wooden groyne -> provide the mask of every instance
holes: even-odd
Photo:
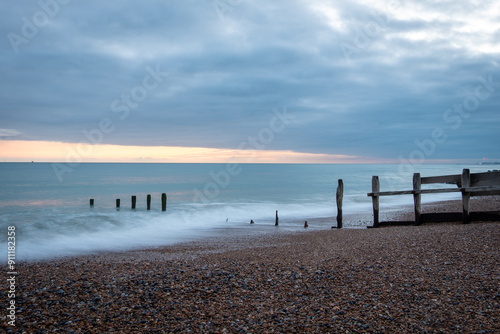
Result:
[[[337,216],[336,219],[337,225],[331,228],[339,228],[339,229],[343,227],[343,216],[342,212],[343,198],[344,189],[343,180],[339,178],[336,193]],[[167,194],[162,192],[161,197],[161,209],[164,213],[167,208]],[[131,199],[131,209],[135,210],[137,206],[137,196],[132,194]],[[148,211],[151,210],[151,205],[152,197],[149,193],[146,198],[146,208]],[[279,219],[278,210],[276,210],[275,215],[275,226],[279,226]],[[119,197],[116,201],[116,208],[120,210],[121,204],[121,200]],[[91,209],[95,206],[95,201],[92,197],[89,201]],[[304,227],[307,228],[308,224],[306,220]],[[254,224],[254,220],[251,220],[250,224]]]
[[[373,209],[373,227],[378,227],[382,225],[408,225],[410,224],[419,225],[425,222],[440,222],[461,221],[466,224],[473,220],[484,220],[489,221],[500,220],[500,212],[495,211],[489,212],[470,212],[470,200],[471,196],[481,196],[496,195],[500,194],[500,171],[494,171],[471,174],[469,169],[464,169],[462,174],[452,175],[421,177],[420,173],[414,173],[413,178],[413,189],[409,190],[381,192],[378,176],[372,176],[372,192],[366,195],[372,197]],[[411,221],[379,222],[379,202],[381,196],[392,196],[395,195],[413,195],[415,220]],[[459,191],[462,195],[462,212],[456,213],[422,213],[421,195],[425,194],[446,193],[453,193]],[[422,189],[422,184],[454,184],[458,187],[452,188],[428,189]]]
[[[162,211],[166,211],[167,205],[167,197],[166,193],[162,193],[161,198],[161,203]],[[137,204],[137,196],[132,194],[131,199],[131,209],[135,211]],[[149,193],[146,198],[146,203],[148,212],[150,209],[151,211],[151,203],[152,197]],[[122,199],[118,198],[115,201],[115,205],[118,210],[121,206],[121,200]],[[95,203],[95,199],[94,198],[90,198],[89,203],[91,208],[93,208]]]
[[[500,221],[500,211],[478,212],[470,212],[470,198],[476,196],[500,195],[500,171],[492,171],[480,173],[470,173],[470,169],[464,169],[462,174],[437,176],[421,177],[420,173],[414,173],[413,178],[413,189],[409,190],[391,191],[380,191],[380,182],[378,176],[372,176],[372,191],[366,195],[372,198],[373,216],[373,225],[368,227],[378,227],[384,225],[420,225],[426,222],[448,222],[461,220],[465,224],[473,220],[496,221]],[[412,195],[414,204],[414,213],[415,219],[412,221],[391,221],[381,222],[379,219],[380,207],[380,197],[395,195]],[[462,195],[462,212],[447,213],[423,213],[421,197],[425,194],[448,193],[453,193],[459,191]],[[342,179],[338,179],[338,185],[336,191],[336,206],[337,208],[336,225],[331,228],[343,229],[343,207],[344,183]],[[422,185],[431,185],[433,184],[455,184],[455,188],[422,189]],[[164,212],[167,208],[167,193],[161,193],[161,210]],[[137,196],[131,196],[131,206],[132,210],[136,210]],[[146,200],[147,206],[147,210],[151,210],[151,204],[152,196],[148,194]],[[275,211],[275,226],[279,226],[279,221],[278,210]],[[120,208],[120,199],[116,199],[116,209]],[[90,199],[90,207],[94,207],[95,202],[94,199]],[[307,220],[303,226],[308,227]],[[254,220],[250,220],[250,224],[254,224]]]

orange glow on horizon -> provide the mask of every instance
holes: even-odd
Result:
[[[0,161],[7,162],[66,162],[70,163],[89,162],[134,162],[167,163],[225,163],[229,162],[242,163],[378,163],[383,162],[376,159],[366,159],[355,156],[324,154],[304,153],[291,151],[251,150],[225,149],[194,147],[150,146],[97,145],[82,143],[71,143],[36,141],[0,141]]]

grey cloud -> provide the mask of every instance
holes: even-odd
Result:
[[[358,4],[330,1],[337,9],[345,29],[334,29],[306,1],[245,1],[220,19],[210,2],[184,1],[124,1],[119,4],[94,1],[69,3],[26,44],[20,45],[18,54],[14,53],[5,32],[20,32],[23,16],[29,17],[39,9],[39,5],[18,3],[0,6],[2,41],[0,45],[0,99],[0,123],[2,128],[12,128],[21,132],[20,137],[28,140],[85,141],[82,131],[95,128],[103,118],[111,119],[116,129],[104,138],[106,144],[199,146],[233,148],[268,124],[273,108],[287,107],[297,120],[276,136],[267,148],[305,152],[358,155],[397,158],[415,149],[415,140],[427,138],[435,127],[444,127],[449,137],[432,158],[476,158],[476,146],[484,145],[487,155],[500,155],[492,141],[500,139],[495,127],[500,121],[498,114],[499,86],[489,99],[481,102],[475,118],[463,119],[460,131],[455,131],[443,119],[443,112],[474,92],[478,75],[486,76],[491,72],[500,81],[498,54],[476,52],[463,46],[457,47],[446,33],[463,23],[461,19],[478,9],[471,3],[450,8],[428,3],[420,4],[426,9],[441,13],[444,19],[432,21],[396,17],[347,62],[339,46],[342,42],[354,45],[357,30],[373,19],[368,8]],[[142,83],[148,66],[158,66],[170,74],[122,120],[112,109],[111,103]],[[426,40],[411,40],[405,34],[411,32],[435,33],[442,37]],[[498,40],[498,32],[484,32],[482,39]]]

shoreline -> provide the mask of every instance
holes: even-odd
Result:
[[[467,225],[459,223],[430,223],[419,226],[402,226],[373,229],[309,229],[305,231],[281,231],[272,228],[276,233],[235,233],[230,229],[221,234],[206,239],[157,248],[87,255],[19,264],[16,289],[17,317],[15,331],[22,330],[35,333],[57,329],[75,333],[120,332],[152,332],[191,331],[196,333],[249,332],[395,332],[477,332],[494,333],[500,331],[499,245],[500,233],[497,222],[473,222]],[[424,212],[436,209],[455,211],[460,201],[423,205]],[[499,207],[500,195],[487,201],[483,199],[472,204],[474,210]],[[404,210],[390,218],[399,220],[413,214]],[[14,328],[1,324],[8,332],[14,332]]]
[[[176,243],[158,246],[141,247],[115,251],[98,251],[89,254],[63,255],[56,257],[20,261],[24,263],[47,263],[65,261],[82,258],[105,258],[110,257],[115,258],[119,257],[132,259],[136,253],[153,253],[159,251],[165,253],[166,250],[177,248],[187,250],[192,247],[198,249],[215,247],[228,249],[237,242],[255,239],[267,240],[271,238],[285,237],[289,235],[332,230],[336,230],[337,223],[335,215],[327,217],[315,217],[307,219],[309,227],[303,228],[304,219],[280,219],[280,226],[276,227],[273,222],[269,221],[264,223],[244,224],[239,223],[233,226],[215,228],[202,231],[200,236],[187,240],[180,241]],[[400,205],[398,206],[382,207],[379,213],[380,221],[414,221],[413,205]],[[373,226],[373,212],[344,213],[344,226],[341,230],[363,230]],[[432,212],[461,212],[462,208],[461,200],[447,200],[443,201],[422,203],[423,213]],[[475,198],[470,199],[471,212],[500,210],[500,195]],[[426,223],[421,226],[449,224],[461,224],[458,222],[432,223]]]
[[[359,223],[340,229],[336,229],[336,217],[319,217],[308,219],[309,228],[302,228],[303,220],[290,220],[286,221],[297,226],[292,228],[287,227],[258,224],[215,229],[211,231],[211,235],[207,235],[194,240],[170,245],[115,252],[104,252],[100,255],[105,259],[108,255],[112,255],[113,260],[117,260],[118,257],[133,262],[138,254],[147,254],[152,257],[162,254],[161,258],[165,259],[165,254],[169,254],[172,249],[177,258],[193,249],[203,253],[220,252],[266,246],[284,238],[309,234],[315,234],[319,235],[327,231],[356,230],[365,230],[373,225],[373,213],[369,213],[355,213],[344,215],[344,221],[355,221]],[[388,208],[380,212],[380,221],[414,221],[413,206],[407,205]],[[461,200],[450,200],[423,204],[423,212],[459,212],[463,209]],[[471,199],[471,211],[490,210],[495,207],[500,211],[500,196],[489,196],[478,199]],[[426,223],[421,226],[448,225],[462,224],[461,220],[456,222]],[[383,226],[378,229],[389,228]],[[391,226],[397,228],[403,226]],[[473,224],[478,222],[470,222]]]

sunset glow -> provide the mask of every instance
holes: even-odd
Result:
[[[143,146],[101,145],[92,145],[85,143],[71,143],[36,141],[0,141],[0,161],[5,162],[65,162],[69,163],[92,162],[140,162],[163,163],[224,163],[228,162],[249,163],[365,163],[382,162],[382,160],[368,159],[355,156],[324,154],[303,153],[290,151],[222,149],[195,147]]]

